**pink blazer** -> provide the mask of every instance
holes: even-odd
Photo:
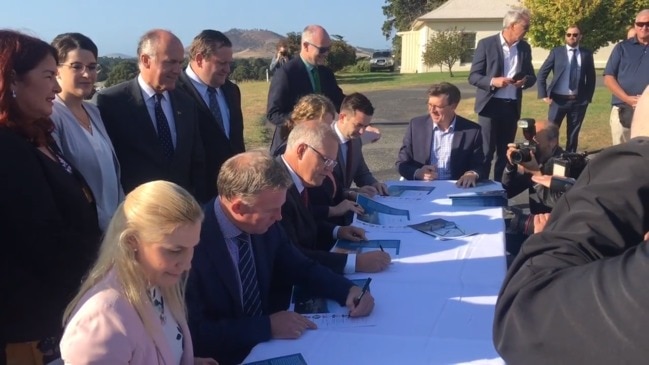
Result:
[[[172,352],[164,335],[163,328],[152,306],[144,315],[149,316],[155,325],[153,338],[147,333],[143,323],[133,307],[128,303],[121,293],[121,287],[117,280],[115,272],[111,271],[107,276],[94,287],[83,297],[65,329],[60,345],[62,358],[65,364],[81,365],[86,364],[175,365]],[[194,358],[190,332],[186,324],[181,324],[183,334],[184,351],[181,361],[181,365],[193,365]]]

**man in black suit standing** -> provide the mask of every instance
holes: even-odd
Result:
[[[277,158],[285,168],[291,177],[293,184],[289,187],[285,203],[282,207],[282,224],[292,242],[298,246],[307,255],[338,273],[371,272],[381,271],[387,268],[390,262],[390,257],[386,252],[376,251],[353,254],[336,253],[330,252],[335,239],[343,239],[357,242],[365,239],[364,229],[352,226],[338,226],[324,220],[316,220],[312,214],[310,197],[307,188],[321,186],[327,174],[337,165],[338,139],[330,126],[319,121],[308,121],[298,125],[290,132],[285,153]]]
[[[205,190],[205,158],[198,127],[196,106],[189,96],[175,90],[176,82],[182,70],[181,65],[184,58],[184,49],[179,39],[168,30],[154,29],[144,34],[140,39],[137,50],[140,73],[136,78],[102,90],[95,95],[95,100],[121,165],[121,182],[126,194],[142,183],[154,180],[166,180],[174,182],[191,192],[200,201],[205,201],[208,197]]]
[[[254,151],[236,155],[223,164],[218,177],[219,195],[205,206],[205,218],[202,225],[200,242],[195,249],[187,284],[188,321],[196,356],[215,358],[221,365],[240,364],[252,348],[259,343],[273,339],[297,339],[310,329],[315,329],[315,324],[299,314],[273,305],[273,287],[279,281],[288,285],[299,285],[310,290],[316,295],[331,299],[349,308],[351,317],[367,316],[374,308],[374,299],[368,291],[356,305],[353,300],[359,297],[361,289],[345,278],[307,258],[292,245],[278,221],[282,218],[281,212],[291,180],[281,163],[264,152]]]
[[[542,65],[538,75],[538,97],[549,104],[548,120],[560,127],[564,118],[567,117],[567,137],[566,152],[576,152],[578,145],[578,137],[588,105],[592,100],[595,88],[596,76],[592,51],[579,46],[583,34],[578,26],[574,25],[568,28],[565,35],[566,45],[552,49],[548,57]],[[547,84],[547,77],[552,70],[553,78],[549,86]]]
[[[285,123],[299,98],[307,94],[316,93],[322,94],[328,97],[339,112],[344,95],[338,84],[332,71],[323,65],[331,47],[331,40],[326,30],[318,25],[309,25],[304,30],[301,37],[301,48],[299,57],[295,57],[282,67],[276,70],[271,82],[268,96],[267,111],[267,119],[276,126],[270,151],[274,151],[282,142],[280,133],[281,125]]]
[[[470,71],[469,83],[477,87],[475,105],[475,111],[478,115],[478,122],[482,128],[483,146],[485,158],[484,175],[488,179],[491,169],[491,163],[495,152],[497,157],[494,169],[494,180],[501,181],[503,171],[507,161],[506,156],[507,144],[513,142],[516,132],[516,123],[521,114],[522,90],[534,86],[536,78],[532,64],[531,46],[523,39],[529,28],[530,22],[530,13],[525,9],[516,9],[508,11],[503,20],[503,31],[497,34],[480,40],[477,45]]]
[[[233,59],[232,43],[222,32],[211,30],[204,30],[195,37],[189,49],[189,65],[179,78],[178,87],[186,92],[193,98],[197,105],[199,126],[206,158],[206,187],[209,195],[213,198],[217,193],[216,179],[221,165],[229,158],[245,150],[243,135],[243,119],[241,107],[241,94],[237,85],[228,80],[230,65]]]
[[[474,186],[478,178],[486,178],[487,174],[482,173],[484,157],[482,144],[483,140],[480,126],[460,116],[456,115],[455,111],[461,99],[460,90],[453,84],[445,82],[431,86],[428,91],[428,110],[429,114],[412,119],[405,134],[396,164],[399,174],[407,180],[457,180],[458,185],[464,187]]]

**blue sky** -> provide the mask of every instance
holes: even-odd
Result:
[[[187,47],[192,38],[202,30],[207,28],[223,31],[233,28],[248,29],[267,29],[283,35],[292,31],[300,31],[308,24],[321,24],[332,34],[342,35],[346,41],[355,46],[379,49],[390,48],[390,44],[381,33],[381,27],[385,19],[381,8],[384,4],[384,0],[211,0],[162,1],[120,0],[6,0],[0,12],[0,27],[20,30],[39,37],[49,42],[58,34],[72,31],[81,32],[93,39],[98,46],[100,55],[114,53],[134,55],[139,36],[151,28],[165,28],[175,33]]]

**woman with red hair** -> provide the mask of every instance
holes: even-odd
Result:
[[[0,30],[0,243],[2,250],[0,259],[0,363],[33,364],[46,363],[58,357],[58,341],[62,332],[61,319],[66,305],[78,290],[82,278],[97,254],[99,232],[94,197],[81,175],[62,155],[52,137],[53,123],[49,118],[56,93],[61,92],[56,80],[58,59],[56,50],[44,41],[14,31]]]

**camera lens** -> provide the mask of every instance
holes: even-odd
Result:
[[[528,162],[531,161],[531,150],[528,148],[521,148],[521,149],[514,151],[511,153],[511,157],[512,163],[517,164],[524,162]]]

